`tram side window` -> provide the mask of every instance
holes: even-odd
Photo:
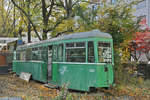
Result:
[[[57,48],[58,50],[57,45],[54,45],[53,48],[53,61],[57,61],[58,55]]]
[[[38,50],[38,60],[42,60],[42,47],[39,47]]]
[[[43,47],[42,50],[41,54],[42,56],[42,61],[47,62],[47,58],[48,58],[47,52],[48,48],[47,47]]]
[[[45,57],[43,49],[45,48],[43,47],[39,47],[37,48],[38,47],[32,49],[32,60],[36,60],[41,61],[41,60],[45,61],[44,55]]]
[[[66,61],[69,62],[85,62],[86,56],[86,52],[85,43],[83,42],[79,42],[75,43],[67,43],[66,46]]]
[[[38,48],[32,48],[32,60],[38,60]]]
[[[61,63],[63,60],[63,44],[60,44],[58,47],[58,59]]]
[[[88,62],[94,62],[94,42],[90,41],[89,43],[88,41]]]
[[[26,60],[26,57],[25,53],[26,55],[25,51],[20,51],[20,60],[26,61],[24,60]]]
[[[26,55],[25,53],[26,59],[27,60],[31,60],[32,58],[32,50],[33,49],[30,48],[26,49]]]
[[[112,53],[110,43],[106,42],[98,42],[98,52],[99,62],[104,63],[111,63],[112,61]]]
[[[16,60],[20,60],[20,51],[16,51]]]
[[[63,60],[63,44],[58,44],[60,45],[54,45],[53,48],[53,61],[62,62]]]

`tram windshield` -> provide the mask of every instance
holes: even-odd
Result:
[[[110,43],[106,42],[98,42],[98,54],[99,62],[102,63],[111,63],[112,61],[112,52],[111,48]]]

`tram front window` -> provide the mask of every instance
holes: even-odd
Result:
[[[112,61],[112,52],[111,48],[110,43],[104,42],[98,42],[98,54],[99,62],[102,63],[111,63]]]

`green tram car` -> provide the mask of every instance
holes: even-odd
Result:
[[[93,31],[77,33],[67,35],[56,38],[51,39],[42,41],[36,43],[32,43],[24,45],[18,47],[14,54],[13,69],[13,71],[18,75],[22,74],[20,73],[22,72],[26,72],[31,74],[33,80],[36,80],[41,82],[48,83],[61,87],[62,85],[67,84],[69,89],[79,90],[84,91],[89,91],[91,87],[92,88],[105,87],[109,87],[114,84],[113,83],[114,79],[113,67],[114,63],[113,52],[113,40],[111,35],[107,33],[100,32],[99,30],[93,30]]]

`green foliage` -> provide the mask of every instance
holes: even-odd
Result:
[[[75,31],[79,32],[88,31],[93,29],[97,29],[98,27],[97,18],[96,20],[97,14],[98,9],[93,10],[90,6],[92,6],[87,2],[82,2],[84,3],[80,3],[80,4],[76,6],[75,11],[75,15],[80,17],[77,21],[78,25],[79,24],[77,29]]]
[[[70,93],[69,92],[67,88],[67,85],[63,85],[65,86],[62,86],[62,88],[59,94],[54,100],[74,100]]]
[[[47,35],[52,33],[52,36],[55,37],[60,35],[64,33],[69,33],[87,31],[98,28],[102,31],[105,32],[111,33],[114,39],[114,41],[115,45],[119,45],[122,42],[127,38],[131,36],[133,32],[137,30],[138,28],[137,22],[133,21],[133,17],[132,13],[133,11],[132,6],[137,2],[132,2],[128,4],[120,1],[117,5],[113,5],[107,4],[103,1],[100,1],[100,7],[99,5],[97,9],[92,9],[92,7],[89,1],[81,0],[73,0],[72,4],[71,2],[69,4],[70,0],[63,1],[61,0],[54,0],[54,6],[52,2],[53,0],[45,2],[46,4],[44,7],[48,10],[46,11],[45,9],[45,12],[46,16],[43,15],[43,11],[42,0],[32,0],[32,2],[30,2],[30,8],[28,8],[28,6],[29,2],[20,0],[15,0],[16,3],[23,9],[26,13],[30,12],[30,16],[29,17],[33,23],[39,33],[42,30],[43,39],[46,39]],[[16,7],[16,13],[15,18],[17,23],[14,30],[14,33],[17,33],[19,31],[20,27],[25,28],[23,29],[26,33],[27,29],[27,24],[29,19],[25,15],[25,14]],[[75,15],[76,16],[80,17],[76,20],[74,19]],[[11,15],[13,15],[13,9],[11,9]],[[64,2],[68,3],[67,7]],[[9,22],[13,23],[13,20],[9,21]],[[50,7],[52,11],[50,13]],[[49,21],[45,21],[43,20],[48,20]],[[13,8],[12,5],[11,8]],[[47,15],[50,14],[49,16]],[[32,30],[33,32],[33,27]],[[35,36],[37,35],[32,35]]]
[[[114,50],[115,60],[115,67],[114,65],[115,73],[115,78],[116,84],[123,84],[130,81],[130,79],[133,80],[130,77],[130,72],[129,74],[127,69],[125,73],[125,69],[123,65],[121,64],[126,63],[128,63],[129,62],[130,54],[128,45],[133,36],[133,33],[137,32],[139,29],[139,20],[134,20],[135,18],[135,16],[133,16],[134,9],[133,6],[138,3],[139,0],[135,0],[127,3],[122,0],[121,0],[117,2],[118,3],[113,5],[105,2],[102,2],[102,5],[98,8],[97,13],[97,14],[99,18],[98,23],[98,27],[101,31],[106,32],[111,34],[113,38],[114,46],[115,52]],[[131,68],[131,66],[127,66],[130,68]]]
[[[47,35],[52,33],[53,38],[54,37],[57,37],[58,35],[63,33],[66,32],[72,32],[73,28],[72,30],[73,24],[74,26],[73,20],[71,20],[74,16],[73,12],[74,8],[79,2],[79,0],[76,1],[68,0],[65,1],[61,0],[58,1],[54,0],[47,1],[43,0],[34,0],[31,2],[30,3],[30,8],[28,7],[29,3],[28,1],[16,0],[18,1],[11,0],[12,2],[17,8],[20,13],[22,13],[23,17],[24,17],[29,21],[33,28],[33,29],[38,37],[39,38],[38,34],[39,34],[40,31],[42,31],[42,35],[41,33],[43,39],[47,39]],[[28,14],[29,12],[30,14],[30,15]],[[26,26],[25,28],[27,28]]]
[[[68,87],[67,89],[67,85],[63,85],[63,86],[61,90],[58,95],[59,96],[57,96],[52,100],[101,100],[102,98],[102,97],[98,95],[96,96],[91,96],[91,97],[86,93],[82,94],[78,94],[69,92]]]
[[[82,2],[76,5],[73,9],[73,15],[79,18],[75,20],[74,19],[70,19],[64,23],[64,21],[62,22],[60,26],[58,26],[54,32],[53,36],[57,36],[55,35],[60,32],[65,32],[67,33],[65,30],[71,30],[73,31],[68,31],[68,33],[75,32],[89,31],[90,30],[99,28],[101,31],[106,32],[112,34],[114,41],[114,43],[115,47],[119,48],[120,44],[125,42],[125,40],[130,40],[132,36],[132,32],[133,33],[137,32],[139,28],[138,22],[139,24],[139,20],[136,21],[132,19],[136,18],[133,16],[134,8],[133,10],[133,5],[134,5],[140,0],[136,0],[129,3],[126,3],[123,1],[118,2],[116,5],[109,4],[103,1],[100,1],[100,5],[97,5],[97,9],[93,9],[89,2]],[[69,25],[69,29],[68,27]]]
[[[10,34],[13,30],[12,25],[13,21],[11,17],[12,17],[11,13],[12,15],[12,9],[11,11],[12,7],[12,6],[10,2],[6,0],[0,0],[0,24],[1,22],[0,27],[0,36],[4,36],[2,37],[8,36],[12,36],[12,34]],[[7,7],[4,5],[9,5]]]
[[[133,16],[133,11],[134,11],[133,7],[137,2],[138,1],[133,1],[129,3],[126,3],[122,1],[118,2],[117,4],[113,5],[105,4],[105,3],[101,6],[99,11],[98,12],[99,16],[100,14],[99,25],[99,29],[102,31],[107,32],[111,34],[112,34],[114,41],[114,45],[118,47],[119,47],[121,42],[122,44],[127,38],[132,37],[132,34],[136,32],[139,28],[139,24],[138,26],[139,21],[132,20],[136,17]]]

